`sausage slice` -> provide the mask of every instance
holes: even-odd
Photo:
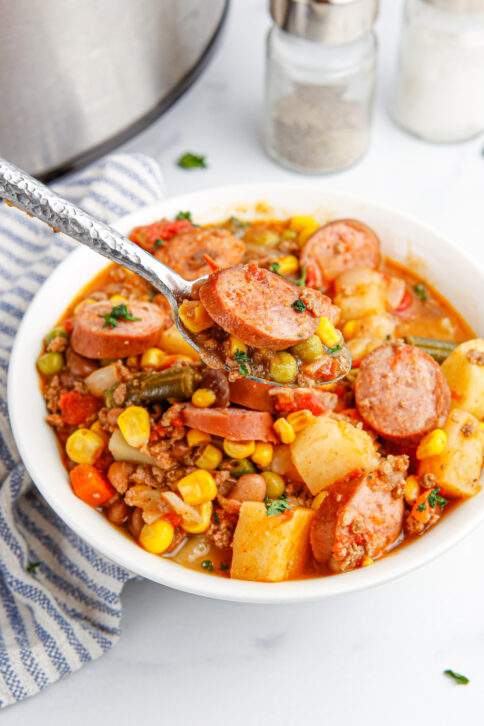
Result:
[[[408,464],[405,457],[389,457],[385,464],[393,473],[389,477],[377,471],[366,475],[347,479],[332,485],[316,513],[311,526],[310,541],[315,560],[336,572],[348,571],[362,565],[365,557],[376,558],[398,539],[402,528],[404,508],[402,493],[403,487],[403,472]],[[392,458],[396,463],[397,471],[392,466]]]
[[[334,221],[322,227],[310,237],[303,250],[301,257],[301,264],[306,266],[314,274],[316,286],[326,290],[337,276],[343,272],[355,267],[365,267],[376,268],[380,260],[380,241],[374,231],[359,221],[351,219],[343,219]]]
[[[200,430],[206,433],[236,441],[243,441],[252,440],[278,443],[272,426],[273,422],[272,416],[267,412],[250,411],[245,409],[225,408],[216,408],[202,409],[187,405],[183,410],[183,417],[187,426]]]
[[[242,261],[245,251],[245,243],[233,235],[228,230],[215,228],[207,229],[196,228],[173,237],[159,248],[155,254],[158,259],[170,267],[187,280],[193,280],[214,271],[207,263],[205,255],[211,258],[216,265],[221,269],[237,265]]]
[[[127,303],[128,310],[131,315],[140,320],[130,320],[117,319],[115,328],[106,323],[105,316],[113,310],[113,304],[107,300],[90,305],[86,305],[74,316],[71,340],[71,345],[76,353],[87,358],[100,359],[122,358],[143,353],[146,349],[157,344],[162,331],[172,323],[169,314],[156,305],[148,302],[136,301]]]
[[[450,389],[439,365],[428,354],[416,347],[404,344],[390,343],[381,346],[363,358],[355,383],[355,393],[357,408],[363,420],[373,429],[383,437],[391,440],[413,442],[435,427],[443,426],[450,409]]]
[[[274,350],[282,350],[306,339],[315,332],[319,323],[319,318],[323,315],[334,319],[337,310],[328,298],[315,290],[299,287],[276,274],[252,264],[242,265],[215,273],[199,288],[200,299],[212,319],[226,331],[236,336],[249,346]]]

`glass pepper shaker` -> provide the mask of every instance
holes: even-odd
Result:
[[[391,112],[397,123],[405,129],[424,140],[441,143],[464,141],[484,131],[484,0],[406,0],[398,70]]]
[[[265,118],[265,145],[269,155],[282,165],[299,172],[317,174],[335,172],[349,167],[364,155],[369,145],[372,110],[375,83],[377,45],[373,27],[378,11],[378,0],[271,0],[270,10],[274,23],[267,36]]]

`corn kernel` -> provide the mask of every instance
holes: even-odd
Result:
[[[149,552],[155,554],[160,554],[166,551],[172,543],[174,535],[174,526],[168,521],[163,519],[159,519],[150,524],[145,524],[142,529],[139,536],[139,541],[143,548]]]
[[[113,294],[109,299],[110,302],[114,305],[122,304],[128,302],[128,298],[122,295],[118,294]]]
[[[185,327],[192,333],[198,333],[213,326],[213,321],[208,314],[201,302],[197,301],[184,300],[179,307],[179,317]]]
[[[186,355],[193,360],[199,360],[199,356],[197,353],[185,339],[174,324],[162,332],[159,343],[163,350],[170,354],[181,354]]]
[[[122,434],[128,445],[139,448],[148,443],[150,436],[150,422],[149,415],[146,409],[140,406],[129,406],[118,416],[117,423]]]
[[[325,490],[322,490],[315,496],[312,502],[311,507],[316,510],[319,509],[319,508],[321,504],[327,496],[328,496],[329,492]]]
[[[420,486],[417,477],[412,475],[407,477],[404,488],[404,496],[405,500],[409,505],[413,505],[420,493]]]
[[[269,498],[273,499],[277,499],[281,497],[285,490],[285,482],[284,478],[280,475],[274,472],[270,471],[265,471],[261,472],[266,484],[266,494]]]
[[[315,218],[309,215],[298,215],[291,218],[289,226],[299,232],[299,243],[304,244],[321,225],[315,220]]]
[[[316,331],[316,333],[324,344],[329,348],[332,348],[337,345],[341,342],[341,334],[334,326],[328,318],[323,316],[321,317],[319,325]]]
[[[298,272],[299,266],[299,262],[298,258],[294,255],[287,255],[276,259],[277,269],[278,274],[285,276],[294,275]]]
[[[184,530],[188,533],[197,534],[205,532],[210,527],[213,506],[211,501],[207,501],[196,507],[197,511],[201,518],[200,522],[195,522],[183,519],[181,525]]]
[[[100,455],[104,447],[105,443],[104,438],[94,431],[84,428],[80,428],[73,432],[68,438],[66,442],[66,451],[68,458],[78,464],[88,464],[92,465]]]
[[[366,555],[363,559],[362,562],[362,567],[366,567],[370,566],[374,564],[374,559]]]
[[[213,470],[217,468],[220,464],[223,458],[222,452],[216,447],[210,444],[208,444],[200,455],[195,461],[195,465],[201,469],[208,470]]]
[[[208,443],[212,440],[210,434],[194,429],[190,429],[186,435],[188,446],[193,447],[204,443]]]
[[[191,400],[193,405],[200,408],[207,408],[213,405],[216,399],[216,395],[211,389],[205,388],[200,388],[195,391],[192,396]]]
[[[242,459],[250,457],[255,453],[255,441],[233,441],[228,439],[224,439],[223,446],[225,453],[231,458],[238,459]]]
[[[230,336],[229,351],[231,357],[235,356],[237,352],[243,353],[247,353],[248,349],[247,345],[234,336]]]
[[[260,442],[255,443],[255,450],[251,457],[252,461],[260,467],[263,468],[267,467],[271,464],[273,456],[273,448],[272,444],[268,443]]]
[[[292,425],[284,418],[280,418],[276,420],[273,426],[274,429],[282,443],[286,444],[290,444],[294,441],[296,437],[296,433]]]
[[[167,357],[165,353],[159,348],[153,347],[146,350],[141,357],[141,367],[145,368],[156,369],[160,368]]]
[[[107,435],[103,429],[101,424],[99,420],[97,420],[90,426],[90,430],[92,431],[101,437],[104,443],[106,443],[107,439]]]
[[[287,415],[287,420],[293,428],[295,432],[301,431],[316,420],[316,418],[310,410],[306,409],[302,409],[291,413]]]
[[[210,472],[203,469],[197,469],[181,479],[177,485],[184,501],[190,505],[199,505],[205,502],[213,500],[217,494],[217,489],[215,481]]]
[[[421,441],[417,449],[416,455],[419,460],[424,459],[441,454],[445,449],[447,445],[447,434],[443,429],[437,428],[427,434]]]
[[[348,320],[343,327],[343,331],[342,331],[345,339],[351,339],[355,334],[357,326],[357,321],[355,320]]]

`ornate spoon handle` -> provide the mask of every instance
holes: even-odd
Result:
[[[144,277],[167,297],[176,315],[178,302],[190,295],[191,285],[169,268],[109,226],[97,220],[70,202],[62,198],[14,165],[0,157],[0,197],[9,201],[24,211],[49,225],[56,231],[60,231],[89,247],[94,251]]]

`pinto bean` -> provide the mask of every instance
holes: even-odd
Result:
[[[112,485],[120,495],[125,493],[128,487],[128,481],[129,477],[134,470],[133,465],[127,462],[119,461],[115,461],[110,466],[108,472],[108,477]]]
[[[138,539],[142,529],[144,525],[144,521],[142,515],[142,509],[137,507],[131,510],[128,519],[128,528],[130,532],[135,539]]]
[[[123,499],[118,498],[112,502],[109,506],[106,511],[106,516],[110,522],[116,525],[120,525],[126,521],[128,517],[129,513],[129,508],[125,503]]]
[[[229,493],[229,498],[234,499],[241,502],[246,501],[255,501],[262,502],[266,495],[266,483],[263,477],[258,474],[245,474],[240,477]]]
[[[97,363],[74,352],[72,348],[68,348],[66,354],[67,366],[74,376],[77,377],[85,378],[95,371],[98,367]]]

